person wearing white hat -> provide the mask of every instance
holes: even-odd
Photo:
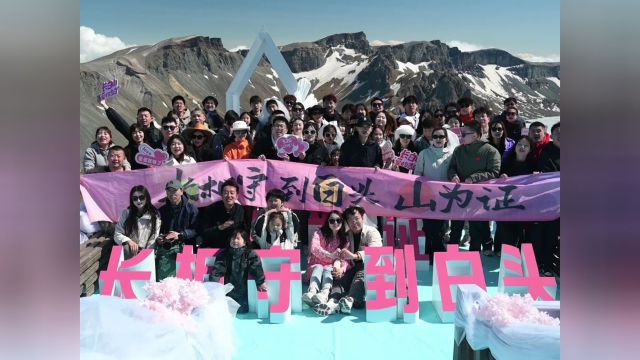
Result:
[[[250,128],[244,120],[234,121],[231,128],[232,142],[225,146],[223,154],[224,154],[224,159],[229,160],[246,159],[250,158],[252,147],[249,141],[249,134]]]
[[[396,130],[394,134],[395,143],[394,144],[393,149],[396,156],[399,156],[403,150],[407,150],[413,152],[417,152],[414,142],[416,133],[414,129],[411,125],[400,125]],[[411,172],[411,170],[395,164],[393,164],[391,168],[392,170],[407,173]]]

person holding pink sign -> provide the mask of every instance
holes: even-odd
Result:
[[[302,296],[302,300],[310,306],[317,304],[324,303],[328,301],[330,291],[333,284],[333,274],[334,268],[340,268],[343,273],[347,270],[348,264],[346,260],[341,260],[339,257],[341,250],[348,247],[348,241],[345,228],[340,212],[333,210],[329,214],[322,227],[315,232],[312,239],[310,252],[307,269],[305,276],[305,280],[310,280],[308,291]]]
[[[395,141],[393,148],[396,157],[399,157],[404,150],[411,152],[416,153],[416,148],[414,144],[415,135],[416,133],[414,129],[411,125],[400,125],[396,130],[394,135]],[[391,170],[398,171],[404,173],[411,173],[412,169],[404,167],[395,163],[391,165]]]
[[[142,185],[138,185],[131,188],[129,199],[129,206],[122,211],[120,218],[115,227],[114,238],[114,242],[118,245],[122,245],[124,252],[124,259],[127,260],[136,255],[142,249],[154,248],[156,239],[159,236],[161,227],[161,219],[158,211],[151,202],[151,197],[147,188]]]

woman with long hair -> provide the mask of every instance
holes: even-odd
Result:
[[[328,165],[330,161],[329,154],[328,150],[322,141],[318,139],[318,131],[317,127],[315,123],[311,121],[305,123],[303,130],[303,139],[309,144],[309,148],[306,152],[306,155],[304,159],[304,163],[319,165],[323,166]]]
[[[348,248],[349,243],[341,214],[339,211],[334,210],[329,213],[322,227],[315,232],[311,241],[309,258],[307,270],[305,275],[310,281],[308,291],[302,296],[302,300],[312,307],[314,304],[327,303],[330,290],[333,284],[333,279],[332,272],[335,267],[341,267],[343,271],[347,269],[347,262],[339,258],[341,249]]]
[[[205,124],[198,123],[193,127],[188,128],[183,131],[184,138],[190,141],[195,157],[196,162],[200,162],[214,160],[213,151],[211,144],[214,134]]]
[[[188,150],[189,150],[187,141],[180,135],[176,134],[171,136],[167,142],[170,154],[170,158],[165,162],[165,165],[176,166],[186,164],[192,164],[196,163],[196,160],[187,154]]]
[[[385,139],[393,141],[395,132],[397,128],[396,120],[385,111],[380,111],[375,113],[372,119],[374,126],[382,128],[384,133]]]
[[[122,211],[118,222],[115,227],[114,238],[115,244],[124,246],[124,256],[125,260],[135,256],[142,249],[154,248],[156,239],[160,235],[161,222],[158,210],[153,206],[148,189],[142,185],[136,185],[130,190],[129,201],[129,206]]]
[[[515,150],[508,153],[506,158],[501,164],[500,177],[505,179],[509,177],[532,174],[536,168],[532,155],[532,151],[535,146],[532,140],[527,136],[521,134],[515,146]],[[493,247],[494,252],[497,256],[501,256],[501,248],[502,244],[506,244],[519,247],[525,238],[525,228],[530,227],[526,222],[510,221],[497,221],[495,237]]]
[[[148,166],[139,163],[135,161],[135,156],[137,155],[140,145],[147,142],[145,138],[145,129],[140,125],[136,123],[131,125],[129,129],[129,144],[125,148],[125,154],[128,161],[131,165],[132,170],[143,169],[148,168]]]
[[[513,150],[515,144],[515,140],[507,136],[507,130],[505,124],[502,120],[494,120],[490,122],[489,127],[488,143],[496,148],[499,152],[502,158],[501,160],[505,161],[507,157]]]

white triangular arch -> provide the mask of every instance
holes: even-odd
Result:
[[[297,89],[297,83],[292,72],[281,53],[268,33],[264,31],[261,31],[252,45],[245,59],[238,70],[226,93],[226,106],[227,110],[240,111],[240,96],[250,79],[263,55],[268,59],[289,94],[294,94]]]

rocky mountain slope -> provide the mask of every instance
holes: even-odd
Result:
[[[305,103],[310,104],[333,92],[340,100],[339,106],[345,103],[369,102],[374,95],[384,98],[391,107],[400,105],[402,97],[412,93],[428,107],[441,106],[462,96],[471,96],[480,104],[485,104],[495,111],[502,109],[502,100],[508,96],[516,96],[521,104],[521,113],[530,118],[560,115],[560,63],[530,63],[499,49],[488,49],[471,52],[462,52],[437,40],[412,42],[391,46],[372,47],[363,32],[332,35],[314,42],[295,43],[281,47],[281,52],[297,78],[306,77],[312,84],[311,95]],[[224,47],[220,38],[192,36],[165,40],[152,46],[142,46],[125,49],[87,63],[80,64],[80,98],[81,155],[93,140],[97,126],[110,125],[103,111],[97,107],[96,97],[100,91],[102,82],[117,78],[120,86],[120,93],[116,97],[108,99],[108,103],[133,122],[138,107],[145,106],[154,110],[158,122],[170,109],[170,100],[176,93],[186,97],[189,109],[199,106],[202,98],[213,93],[220,101],[220,109],[224,111],[225,93],[248,51],[230,52]],[[248,107],[248,98],[253,95],[282,97],[287,93],[269,63],[263,58],[244,91],[240,101]],[[124,137],[114,133],[114,142],[126,145]]]

